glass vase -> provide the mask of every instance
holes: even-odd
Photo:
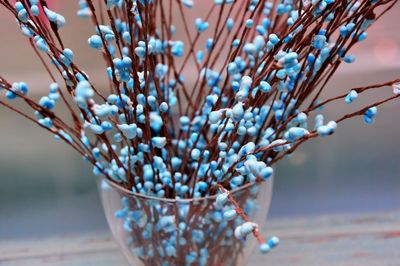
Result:
[[[223,210],[215,204],[215,196],[192,199],[182,199],[178,200],[153,197],[135,193],[125,189],[101,177],[99,181],[99,189],[106,217],[113,236],[127,259],[130,265],[163,266],[183,265],[218,266],[245,265],[249,257],[258,243],[252,235],[248,236],[246,240],[235,239],[234,232],[235,228],[244,222],[239,216],[230,221],[223,220]],[[272,192],[272,177],[268,180],[257,184],[249,184],[238,189],[231,191],[230,193],[247,214],[251,221],[257,223],[261,229],[265,224],[270,204]],[[224,208],[230,208],[233,206],[228,202]]]

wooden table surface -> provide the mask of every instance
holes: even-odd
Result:
[[[349,266],[355,265],[400,266],[400,212],[392,213],[340,216],[327,216],[305,219],[292,219],[272,220],[264,230],[267,236],[276,235],[280,237],[281,243],[279,247],[266,256],[260,255],[256,251],[248,265],[275,265],[284,266],[288,265]],[[39,265],[51,266],[69,265],[84,266],[91,265],[102,266],[119,265],[124,266],[128,265],[108,232],[93,232],[86,235],[68,235],[45,239],[10,241],[0,240],[0,266],[26,265],[33,266]]]

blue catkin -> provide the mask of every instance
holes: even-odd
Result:
[[[232,62],[228,64],[227,70],[229,75],[234,75],[239,73],[240,71],[240,69],[239,69],[237,64],[234,62]]]
[[[31,0],[31,5],[30,10],[33,16],[38,16],[40,11],[38,6],[37,4],[39,3],[32,3],[32,2]]]
[[[167,112],[169,108],[167,103],[166,102],[162,102],[159,107],[160,111],[160,112],[165,113]]]
[[[46,7],[43,7],[43,9],[46,15],[49,20],[50,21],[56,24],[59,29],[65,25],[65,18],[61,15],[51,10]]]
[[[200,157],[201,153],[199,149],[193,149],[191,153],[191,157],[192,159],[197,161],[198,159],[199,161]]]
[[[204,56],[204,52],[201,50],[199,50],[196,54],[196,59],[198,63],[201,63],[203,60]]]
[[[171,50],[172,55],[178,57],[182,57],[184,52],[184,46],[183,42],[179,41],[174,41],[172,45]]]
[[[254,23],[252,19],[248,19],[245,21],[245,25],[248,29],[249,28],[253,27]]]
[[[316,49],[321,50],[325,47],[326,43],[326,39],[327,40],[325,36],[323,35],[315,35],[313,41],[313,45]]]
[[[200,18],[196,18],[198,19],[195,19],[195,24],[196,30],[200,33],[201,33],[207,30],[209,26],[209,23],[204,21]]]
[[[119,124],[121,125],[117,125],[117,126],[124,136],[128,139],[134,139],[136,137],[137,133],[137,125],[135,124]]]
[[[236,210],[232,209],[231,209],[224,211],[223,215],[225,220],[230,220],[234,219],[237,215],[237,214]]]
[[[236,104],[232,109],[232,118],[236,121],[238,121],[242,119],[244,115],[244,111],[243,104],[240,102]]]
[[[279,41],[279,39],[277,35],[273,33],[269,35],[269,41],[272,45],[276,45]]]
[[[331,121],[326,124],[327,125],[322,125],[317,128],[317,131],[320,136],[327,136],[333,134],[337,127],[337,123],[335,121]]]
[[[88,125],[93,134],[100,135],[104,133],[104,130],[102,126],[95,124],[90,124]]]
[[[105,132],[108,131],[110,131],[113,127],[113,126],[110,122],[106,121],[103,121],[101,124],[101,126]]]
[[[346,55],[344,58],[344,62],[347,63],[354,63],[356,59],[357,58],[353,55]]]
[[[377,107],[373,106],[375,107],[372,107],[366,110],[364,114],[364,119],[365,123],[369,124],[373,124],[375,120],[376,119],[374,119],[377,113]]]
[[[38,36],[35,36],[34,40],[36,45],[39,50],[45,53],[49,53],[50,50],[47,44],[44,39]]]
[[[94,96],[94,92],[89,82],[85,80],[83,80],[78,83],[75,90],[75,96],[74,98],[77,103],[80,107],[85,107],[88,100],[92,98]]]
[[[239,43],[240,45],[240,40],[239,39],[235,39],[234,41],[233,39],[232,46],[234,47],[238,47]]]
[[[307,120],[307,115],[304,113],[302,112],[298,114],[297,117],[297,121],[300,123],[305,123]]]
[[[245,237],[251,233],[252,233],[252,231],[258,227],[258,225],[254,223],[250,222],[247,222],[243,224],[236,227],[234,231],[234,234],[237,239],[245,239]]]
[[[295,141],[302,138],[310,133],[305,129],[301,127],[291,127],[285,134],[285,139],[286,139],[291,142]]]
[[[153,137],[152,140],[152,144],[156,147],[160,149],[164,147],[166,144],[166,138],[164,137]]]
[[[357,39],[359,42],[364,41],[367,37],[367,33],[366,32],[362,32],[358,37],[358,39]]]
[[[103,46],[102,40],[100,36],[96,35],[92,35],[88,40],[88,44],[89,44],[91,48],[97,49],[101,49]]]
[[[345,98],[345,102],[348,104],[352,103],[356,98],[357,100],[358,94],[355,90],[351,90],[347,96]]]
[[[184,6],[188,8],[192,8],[194,5],[194,4],[193,0],[181,0],[181,2]]]
[[[272,248],[276,247],[279,243],[279,238],[275,236],[271,237],[268,241],[268,245]]]
[[[263,168],[260,172],[259,175],[263,180],[267,180],[268,179],[272,176],[273,172],[273,168],[271,167],[267,167]]]
[[[79,0],[79,8],[77,12],[77,15],[81,18],[87,18],[91,17],[92,13],[86,1],[87,0]]]
[[[17,8],[18,14],[17,12],[18,19],[22,22],[27,23],[28,21],[29,16],[27,11],[25,10],[27,9],[22,8],[21,10],[20,8],[19,12]]]
[[[39,105],[45,108],[50,110],[54,108],[55,106],[55,101],[51,99],[47,96],[43,96],[39,101]]]
[[[271,91],[272,89],[271,85],[267,82],[265,81],[261,81],[259,87],[259,88],[262,92],[267,93]]]
[[[265,254],[269,252],[271,249],[271,247],[266,243],[262,243],[264,244],[261,244],[259,248],[261,253]]]
[[[227,23],[226,21],[226,25],[228,32],[232,31],[232,30],[234,26],[234,20],[232,18],[228,18]]]
[[[315,124],[314,128],[316,129],[321,126],[322,126],[324,122],[324,118],[322,114],[318,114],[315,118]]]
[[[222,208],[228,200],[228,193],[222,193],[218,195],[216,199],[216,203],[219,208]]]
[[[51,119],[49,118],[41,118],[43,119],[39,119],[38,122],[43,126],[50,129],[51,128],[53,127],[53,123]]]

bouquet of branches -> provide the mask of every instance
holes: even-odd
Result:
[[[244,210],[231,195],[230,191],[267,180],[272,176],[274,164],[293,152],[303,143],[311,139],[332,135],[341,122],[347,119],[361,117],[369,124],[373,123],[379,105],[400,98],[399,79],[351,89],[347,93],[330,98],[324,96],[326,86],[341,65],[353,63],[356,58],[350,53],[352,48],[367,38],[367,29],[396,4],[397,0],[296,0],[269,1],[261,0],[216,0],[206,4],[202,1],[182,0],[80,0],[77,15],[93,22],[93,35],[88,37],[88,45],[104,58],[104,73],[109,81],[109,89],[99,88],[95,77],[89,77],[76,62],[74,52],[64,45],[62,31],[66,21],[64,17],[48,7],[46,0],[20,0],[14,4],[7,0],[0,0],[0,5],[14,15],[21,31],[49,74],[49,92],[37,102],[30,97],[28,86],[25,82],[9,82],[0,75],[0,89],[4,91],[0,104],[26,118],[64,141],[93,166],[93,174],[102,176],[115,185],[138,194],[165,199],[192,199],[216,196],[216,204],[222,212],[225,220],[240,218],[243,223],[237,224],[233,235],[240,240],[253,233],[259,242],[261,251],[265,253],[277,244],[277,237],[265,241],[259,233],[257,224],[251,222]],[[323,107],[342,100],[350,104],[366,91],[387,89],[387,98],[371,99],[370,104],[339,117],[324,120]],[[197,249],[195,259],[199,265],[207,265],[207,252]],[[25,113],[13,106],[15,100],[24,102],[32,109],[32,113]],[[192,20],[197,5],[209,5],[209,11]],[[174,252],[157,255],[173,265]],[[65,105],[69,118],[57,111],[58,105]]]

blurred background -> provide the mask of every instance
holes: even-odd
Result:
[[[400,102],[394,102],[380,108],[375,125],[367,126],[360,117],[343,123],[332,137],[314,140],[304,145],[292,157],[282,161],[276,168],[275,183],[270,218],[314,216],[328,214],[379,212],[400,210],[400,151],[399,147],[400,125]],[[91,172],[91,167],[85,163],[66,145],[54,139],[51,135],[0,106],[0,239],[12,239],[50,236],[106,229],[106,224],[97,192],[96,179]],[[354,65],[344,65],[334,79],[329,83],[330,93],[335,96],[357,86],[380,82],[400,77],[400,33],[398,27],[399,4],[369,30],[367,40],[359,44],[353,53],[358,57]],[[14,19],[0,9],[0,74],[10,81],[26,81],[30,86],[32,94],[46,92],[50,81],[25,39],[20,33]],[[86,43],[88,37],[96,32],[89,21],[78,19],[75,15],[78,1],[54,1],[53,7],[67,17],[67,25],[62,32],[66,45],[75,52],[78,65],[89,74],[97,87],[106,86],[104,65],[98,52],[90,49]],[[356,104],[349,107],[342,103],[325,111],[328,118],[333,118],[352,108],[363,105],[368,100],[361,97]]]

